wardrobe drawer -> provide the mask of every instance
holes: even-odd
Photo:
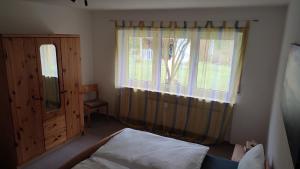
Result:
[[[44,136],[47,137],[48,137],[55,134],[59,132],[63,129],[66,130],[66,127],[65,116],[58,116],[56,117],[55,117],[46,121],[44,124]]]
[[[66,127],[65,116],[63,115],[59,116],[57,116],[47,120],[47,121],[44,122],[44,128],[45,144],[46,150],[47,150],[53,147],[62,143],[66,140]]]
[[[45,138],[45,144],[46,150],[50,149],[56,146],[61,144],[66,141],[66,129],[65,128],[58,131],[52,135]]]

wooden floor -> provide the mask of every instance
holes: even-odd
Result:
[[[86,134],[82,136],[77,137],[70,141],[40,156],[20,167],[22,169],[56,169],[60,166],[65,162],[83,150],[90,146],[94,144],[101,139],[117,131],[126,127],[126,126],[122,124],[116,120],[112,119],[108,119],[102,116],[95,116],[94,120],[93,120],[91,128],[88,128]],[[233,151],[234,146],[228,143],[224,143],[216,146],[211,146],[208,153],[217,156],[221,156],[225,158],[230,159]]]

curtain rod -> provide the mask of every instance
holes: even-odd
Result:
[[[225,21],[230,22],[240,21],[244,21],[259,22],[259,20],[257,19],[250,19],[246,20],[248,19],[241,20],[237,19],[238,20],[225,20],[227,19],[221,20],[209,20],[211,19],[203,20],[139,20],[123,19],[109,19],[109,22],[121,21],[126,20],[126,21],[139,22],[139,21],[150,22],[154,21],[159,22],[165,21],[168,22],[195,22],[195,21],[198,22],[205,22],[209,21],[214,22],[221,22]]]

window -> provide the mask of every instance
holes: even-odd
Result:
[[[53,44],[44,44],[40,46],[40,56],[41,61],[42,75],[46,77],[58,77],[57,66],[56,48]]]
[[[116,70],[116,87],[127,87],[173,94],[192,97],[209,100],[231,103],[235,103],[240,78],[242,63],[242,51],[244,47],[244,33],[243,29],[226,28],[194,28],[182,29],[160,28],[142,28],[135,27],[131,28],[118,28],[117,33]]]

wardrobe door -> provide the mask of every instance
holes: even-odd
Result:
[[[66,116],[67,134],[67,138],[71,138],[79,134],[83,129],[83,105],[79,89],[81,84],[80,51],[80,38],[61,38],[62,65],[63,69],[63,78],[64,88],[66,92],[65,95],[65,104]]]
[[[37,57],[35,40],[32,38],[3,38],[3,46],[7,56],[6,62],[7,76],[9,88],[9,94],[12,113],[12,117],[16,147],[17,151],[18,161],[19,164],[23,163],[45,151],[44,146],[44,141],[42,120],[41,107],[41,97],[39,89],[39,84],[37,72]]]
[[[0,88],[1,92],[0,99],[0,106],[1,110],[0,117],[0,132],[1,130],[0,137],[0,160],[1,158],[0,168],[8,168],[6,169],[16,168],[17,164],[17,157],[15,143],[13,126],[11,118],[11,108],[9,100],[9,88],[7,80],[6,59],[5,51],[4,50],[2,44],[2,39],[0,39]]]
[[[48,38],[37,38],[37,46],[39,74],[40,86],[40,91],[43,97],[42,107],[43,117],[43,124],[46,150],[50,149],[66,141],[66,132],[65,111],[64,100],[65,96],[65,92],[63,84],[61,64],[62,55],[61,53],[60,38]]]

